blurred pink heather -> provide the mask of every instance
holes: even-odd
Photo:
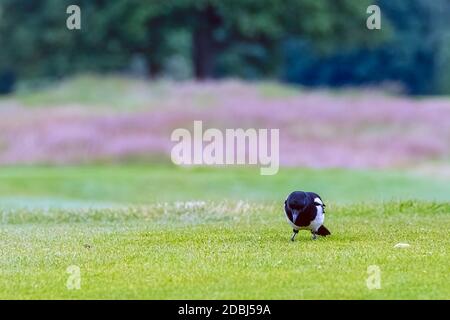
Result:
[[[203,127],[226,128],[280,128],[280,163],[285,166],[330,167],[350,167],[354,168],[399,166],[433,160],[444,160],[450,157],[450,99],[441,98],[415,99],[404,97],[393,97],[367,91],[356,94],[321,91],[288,91],[276,85],[247,84],[235,81],[197,83],[189,82],[168,84],[167,93],[146,107],[126,111],[109,108],[101,109],[83,105],[70,105],[31,107],[24,106],[16,101],[0,102],[0,164],[68,164],[125,161],[136,158],[149,162],[164,159],[169,162],[171,149],[174,143],[170,141],[171,132],[177,128],[192,128],[194,120],[203,120]]]

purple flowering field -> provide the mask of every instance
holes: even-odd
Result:
[[[170,134],[176,128],[192,128],[193,120],[202,120],[204,127],[227,128],[280,128],[280,162],[282,166],[366,168],[380,168],[412,165],[426,161],[445,161],[450,156],[450,98],[414,98],[389,95],[374,90],[332,92],[323,90],[307,90],[270,83],[254,84],[237,81],[185,82],[171,82],[157,83],[134,81],[118,86],[102,84],[103,78],[89,80],[87,84],[90,97],[86,98],[82,88],[74,95],[47,93],[22,97],[21,95],[0,100],[0,165],[27,164],[73,164],[101,162],[123,162],[133,159],[144,159],[148,161],[170,161],[170,151],[174,143],[170,141]],[[69,82],[61,86],[75,85]]]

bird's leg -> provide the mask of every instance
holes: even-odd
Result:
[[[291,241],[294,241],[295,240],[295,236],[298,234],[298,230],[293,229],[293,233],[291,239]]]
[[[311,230],[312,236],[312,240],[316,240],[317,239],[317,235],[316,232],[312,231]]]

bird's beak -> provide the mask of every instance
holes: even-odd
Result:
[[[295,223],[299,214],[299,211],[297,210],[292,210],[292,214],[293,222]]]

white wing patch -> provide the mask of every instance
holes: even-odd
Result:
[[[320,198],[316,197],[315,199],[314,197],[314,202],[317,204],[323,205],[323,203]]]

